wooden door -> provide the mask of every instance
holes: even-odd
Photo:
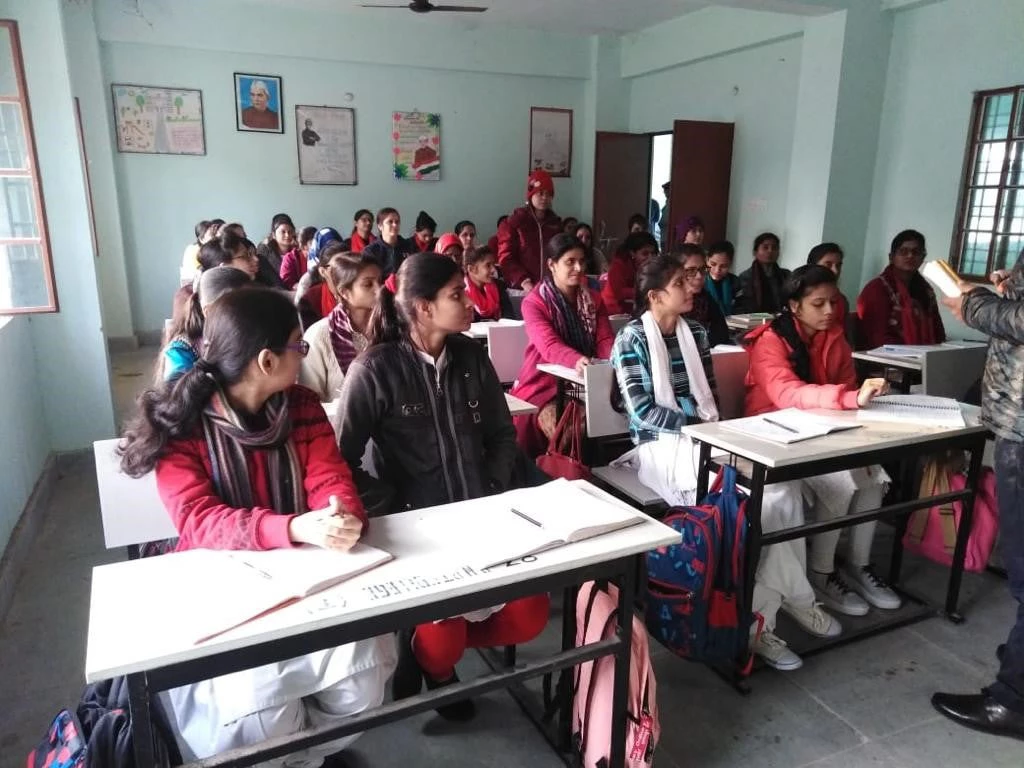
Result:
[[[651,137],[647,134],[637,134],[610,132],[597,132],[596,138],[593,222],[595,244],[604,251],[609,260],[615,248],[627,234],[627,224],[630,216],[639,212],[647,219],[650,193]]]
[[[669,203],[671,223],[668,242],[672,246],[679,238],[678,228],[688,217],[697,216],[703,220],[705,227],[705,245],[726,238],[734,127],[733,123],[678,120],[674,122],[672,169],[672,185]]]

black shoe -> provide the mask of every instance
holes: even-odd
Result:
[[[472,700],[467,699],[438,707],[436,711],[446,720],[464,722],[471,720],[476,714],[475,704]],[[427,675],[422,676],[428,690],[435,690],[459,682],[457,674],[453,673],[451,677],[443,681],[435,681]]]
[[[1006,644],[1004,643],[998,646],[996,650],[996,655],[998,662],[1002,663],[1006,648]]]
[[[933,707],[940,713],[955,722],[966,727],[987,733],[1015,738],[1024,740],[1024,714],[1010,710],[998,703],[989,694],[965,695],[935,693],[931,700]]]
[[[397,701],[415,696],[421,691],[424,675],[412,649],[413,630],[403,630],[398,633],[398,661],[392,680],[392,699]]]

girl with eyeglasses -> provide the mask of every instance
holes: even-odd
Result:
[[[686,319],[697,321],[707,332],[711,346],[730,343],[730,333],[724,316],[716,303],[705,290],[705,280],[708,271],[703,250],[700,246],[688,243],[683,243],[676,246],[676,257],[681,261],[684,275],[691,292],[691,309],[683,315]]]
[[[345,553],[360,539],[368,520],[348,468],[339,453],[334,435],[316,395],[295,382],[307,344],[302,340],[296,310],[287,297],[273,290],[254,288],[226,294],[209,310],[202,355],[191,370],[176,381],[144,393],[139,399],[140,413],[127,429],[120,448],[122,471],[135,478],[155,470],[158,491],[179,533],[176,549],[264,550],[308,545]],[[294,733],[305,727],[328,727],[357,712],[380,704],[396,660],[393,636],[389,634],[221,676],[168,691],[181,740],[198,759]],[[314,766],[355,741],[354,735],[290,756]]]

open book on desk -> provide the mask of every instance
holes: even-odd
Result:
[[[760,439],[783,444],[789,444],[823,436],[836,432],[859,428],[861,425],[847,419],[832,419],[795,408],[790,408],[756,416],[723,421],[720,424],[721,428]]]
[[[912,394],[910,395],[887,395],[874,398],[868,406],[859,410],[857,415],[858,421],[907,423],[922,426],[935,426],[962,427],[966,425],[959,403],[955,399],[924,395]]]
[[[204,580],[209,587],[203,591],[195,618],[198,634],[197,643],[205,642],[228,631],[372,569],[391,560],[391,553],[358,542],[350,551],[342,552],[307,546],[297,548],[262,551],[229,551],[195,550],[196,555],[202,554],[201,563],[192,563],[191,568],[204,568]]]
[[[499,564],[623,529],[644,522],[645,516],[633,510],[613,504],[578,487],[562,478],[538,487],[513,491],[490,498],[497,506],[487,517],[490,543],[484,545],[485,569]]]

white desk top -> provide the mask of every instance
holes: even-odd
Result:
[[[867,352],[853,352],[854,359],[889,367],[915,371],[922,371],[922,362],[920,358],[883,355],[884,354],[874,354]]]
[[[486,537],[487,512],[500,497],[495,496],[373,519],[366,541],[395,555],[394,561],[224,634],[200,645],[195,645],[195,628],[189,623],[193,605],[209,592],[205,575],[179,566],[179,553],[94,567],[93,574],[85,673],[88,683],[195,659],[432,602],[436,602],[641,553],[681,540],[678,533],[642,514],[589,483],[576,481],[584,490],[637,515],[641,522],[629,528],[542,553],[534,561],[480,571],[478,560],[486,555],[466,553],[465,541],[452,540],[451,530],[479,531],[479,536]]]
[[[767,313],[752,313],[748,314],[738,314],[730,315],[725,318],[727,327],[733,330],[751,330],[772,321],[774,315]]]
[[[863,425],[858,428],[786,445],[763,440],[723,428],[720,422],[700,424],[684,427],[682,431],[696,440],[708,443],[712,446],[771,468],[791,466],[813,461],[857,454],[879,449],[907,446],[919,447],[922,443],[935,438],[970,434],[983,433],[987,430],[977,423],[977,407],[960,404],[969,426],[952,428],[881,422],[858,422],[856,411],[832,411],[817,409],[811,411],[839,420],[846,420]]]
[[[523,320],[516,320],[503,318],[496,321],[481,321],[472,323],[468,331],[463,332],[465,335],[475,339],[486,340],[488,337],[488,327],[495,326],[524,326]]]
[[[557,364],[541,363],[536,366],[538,370],[542,371],[556,377],[581,386],[585,386],[585,379],[573,369]]]
[[[120,440],[115,439],[97,441],[93,443],[101,513],[105,544],[108,549],[177,537],[178,533],[160,498],[156,485],[155,473],[151,472],[138,479],[131,478],[120,471],[120,463],[114,452]]]
[[[538,407],[526,401],[506,393],[505,398],[510,412],[513,417],[517,416],[530,414],[538,412]]]

